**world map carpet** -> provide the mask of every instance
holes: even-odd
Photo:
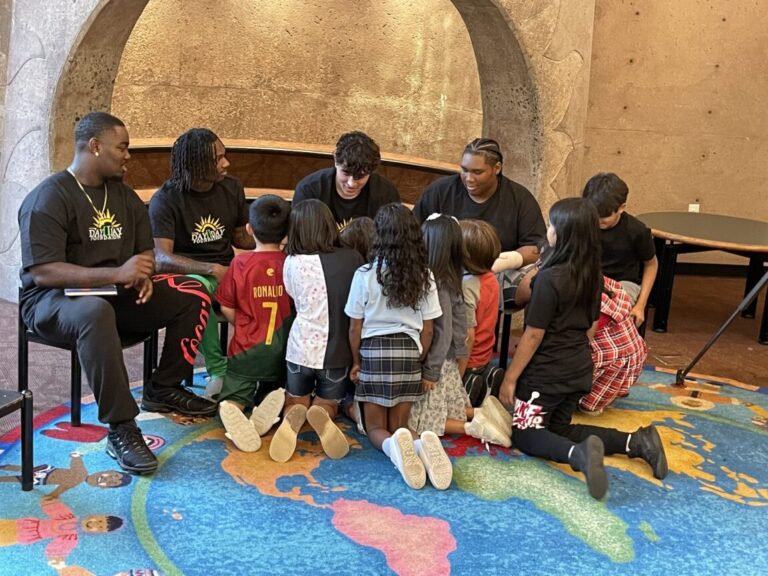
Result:
[[[670,473],[663,481],[655,480],[643,460],[614,456],[605,458],[610,485],[606,499],[597,502],[588,495],[582,476],[566,466],[528,457],[513,449],[487,447],[471,437],[451,436],[442,439],[454,467],[453,483],[447,491],[408,489],[393,465],[345,420],[339,421],[350,443],[350,453],[340,461],[326,458],[315,434],[308,426],[301,433],[296,454],[284,465],[269,459],[269,434],[258,453],[239,453],[226,437],[218,419],[142,413],[138,423],[161,464],[154,476],[125,476],[105,452],[107,429],[98,423],[94,402],[83,403],[83,427],[70,427],[68,406],[62,406],[36,418],[34,443],[37,484],[31,492],[21,492],[19,481],[20,448],[17,429],[0,438],[0,575],[101,575],[377,574],[422,575],[457,574],[638,574],[768,574],[766,534],[768,511],[768,396],[763,389],[726,385],[700,380],[676,389],[673,375],[647,368],[628,398],[620,399],[600,417],[577,416],[581,421],[630,431],[652,423],[658,427],[668,456]]]

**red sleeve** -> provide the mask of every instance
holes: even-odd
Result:
[[[228,308],[236,308],[236,288],[234,276],[234,268],[238,263],[236,257],[227,270],[215,293],[215,297],[220,304]]]

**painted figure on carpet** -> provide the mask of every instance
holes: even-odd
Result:
[[[98,488],[115,488],[129,485],[132,479],[130,474],[113,470],[105,470],[89,474],[83,462],[82,455],[74,451],[71,455],[69,468],[60,468],[45,464],[34,467],[33,476],[35,486],[56,486],[56,489],[49,493],[49,497],[58,498],[67,491],[85,482],[90,486]],[[0,476],[0,483],[21,481],[19,476]],[[1,465],[0,470],[19,472],[21,467],[17,465]]]
[[[44,518],[28,517],[13,519],[0,519],[0,546],[28,545],[43,541],[49,541],[45,549],[45,556],[49,564],[55,568],[62,568],[67,557],[76,547],[81,534],[103,534],[114,531],[123,526],[124,520],[118,516],[108,515],[89,515],[78,519],[69,507],[59,500],[48,495],[41,498],[40,503]]]

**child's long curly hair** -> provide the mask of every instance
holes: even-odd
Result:
[[[376,268],[376,275],[389,308],[410,307],[416,310],[429,289],[429,273],[426,250],[421,230],[418,221],[411,211],[399,203],[392,203],[379,208],[374,221],[376,232],[370,252]]]

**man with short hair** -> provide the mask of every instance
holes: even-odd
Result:
[[[152,196],[149,209],[158,272],[191,275],[205,284],[210,294],[214,293],[234,256],[233,247],[250,250],[255,247],[254,240],[246,231],[248,214],[244,190],[241,182],[227,174],[228,162],[224,145],[214,132],[205,128],[193,128],[180,136],[174,144],[171,153],[171,177]],[[226,351],[222,351],[218,333],[218,324],[213,318],[207,325],[200,342],[200,351],[205,358],[208,378],[205,395],[210,398],[216,397],[220,391],[227,368]]]
[[[334,167],[320,170],[305,177],[297,184],[293,198],[293,206],[308,198],[317,198],[330,207],[339,229],[343,229],[354,218],[362,216],[374,217],[381,206],[394,202],[400,202],[400,196],[394,184],[375,172],[381,161],[380,149],[376,142],[363,132],[353,131],[342,135],[337,142],[334,154]]]
[[[157,460],[146,444],[134,418],[140,413],[131,392],[123,359],[120,333],[147,333],[166,327],[165,345],[158,366],[144,389],[142,406],[145,410],[207,416],[215,413],[216,405],[184,389],[180,383],[193,367],[198,339],[209,315],[210,297],[198,281],[175,275],[155,276],[151,234],[146,208],[135,192],[121,181],[130,158],[128,133],[122,120],[100,111],[84,115],[75,128],[75,155],[70,167],[45,179],[25,198],[18,213],[22,255],[20,311],[26,325],[47,340],[74,345],[96,399],[99,421],[108,424],[107,451],[123,469],[133,473],[149,473],[157,469]],[[95,288],[115,284],[117,295],[67,297],[64,288]]]

